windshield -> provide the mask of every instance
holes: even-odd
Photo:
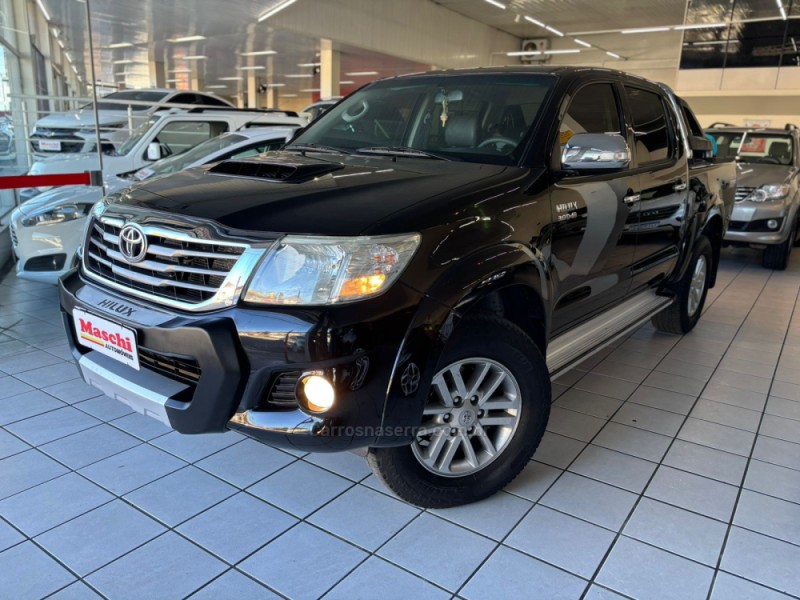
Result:
[[[122,156],[126,155],[132,151],[139,142],[160,119],[160,116],[152,116],[136,128],[128,139],[120,146],[116,152],[117,155]]]
[[[127,104],[121,101],[151,102],[153,103],[160,102],[168,94],[164,92],[142,91],[130,90],[132,91],[116,92],[105,96],[97,102],[97,110],[107,110],[126,111],[130,108],[133,112],[149,110],[150,106],[142,104]],[[92,109],[92,103],[80,107],[83,109]],[[106,100],[112,100],[115,102],[106,102]]]
[[[350,152],[399,152],[408,148],[429,153],[428,159],[434,156],[480,163],[515,164],[522,149],[522,142],[537,120],[548,92],[555,80],[553,76],[534,74],[513,75],[449,75],[394,79],[376,83],[354,94],[326,112],[287,147],[313,145]]]
[[[227,134],[207,140],[184,153],[163,159],[135,173],[134,178],[140,181],[154,176],[172,173],[182,170],[194,163],[229,147],[247,140],[244,136],[236,134]]]
[[[719,133],[713,133],[716,139],[718,147],[717,157],[724,159],[738,159],[743,162],[782,165],[793,165],[793,149],[792,138],[787,135],[753,132],[739,132],[727,131]]]

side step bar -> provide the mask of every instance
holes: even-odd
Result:
[[[552,340],[549,345],[547,355],[547,364],[552,378],[562,374],[577,364],[640,326],[673,302],[674,298],[655,295],[654,291],[646,291],[637,295],[608,311],[597,316]]]

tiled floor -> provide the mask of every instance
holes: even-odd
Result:
[[[648,326],[555,382],[552,422],[534,461],[506,491],[480,504],[449,510],[421,511],[395,499],[371,476],[363,460],[353,454],[301,456],[261,445],[234,433],[202,437],[181,436],[101,395],[78,380],[60,328],[54,289],[4,276],[0,293],[0,597],[115,598],[316,598],[554,598],[767,599],[800,595],[800,309],[800,251],[787,272],[763,271],[752,252],[726,252],[720,277],[699,327],[685,338],[657,334]]]

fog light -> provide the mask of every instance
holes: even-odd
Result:
[[[779,227],[779,223],[776,219],[771,219],[767,221],[767,227],[770,229],[776,229]]]
[[[311,375],[304,378],[301,383],[304,397],[305,397],[307,408],[314,412],[323,412],[329,410],[333,405],[335,401],[335,392],[332,384],[324,377],[317,375]]]

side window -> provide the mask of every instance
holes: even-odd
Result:
[[[691,135],[701,137],[705,135],[703,130],[696,118],[689,107],[685,104],[681,104],[682,110]]]
[[[223,122],[174,121],[165,125],[153,140],[158,142],[172,155],[180,154],[207,140],[222,134],[228,130],[227,124]]]
[[[228,104],[220,99],[209,96],[198,95],[196,103],[207,106],[224,107],[230,108],[229,104]]]
[[[253,146],[237,151],[226,157],[226,159],[234,159],[245,158],[258,155],[267,152],[278,149],[286,143],[280,139],[276,141],[262,142],[255,146]]]
[[[613,84],[609,83],[599,83],[588,85],[578,90],[572,99],[560,125],[559,138],[557,143],[559,157],[564,147],[575,134],[588,133],[616,133],[623,135],[619,109]]]
[[[666,160],[672,156],[667,115],[661,96],[654,92],[626,86],[626,93],[630,107],[633,127],[635,132],[635,150],[638,163],[641,166]]]

